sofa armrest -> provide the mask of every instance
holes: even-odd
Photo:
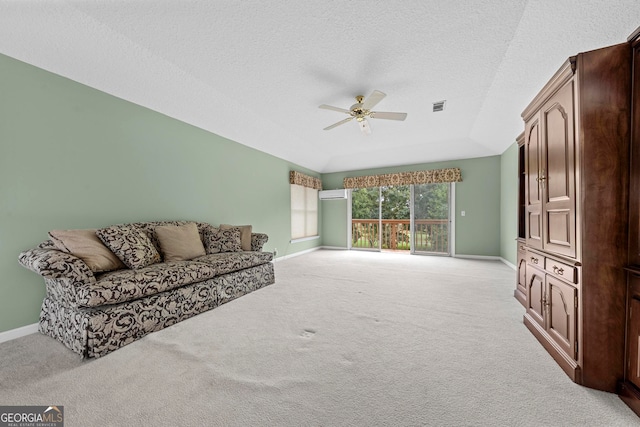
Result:
[[[46,247],[44,248],[39,247],[34,249],[26,250],[19,255],[19,263],[23,266],[31,270],[48,279],[57,279],[64,278],[76,283],[92,283],[96,281],[94,274],[89,268],[84,261],[74,255]]]
[[[268,235],[261,233],[252,233],[251,238],[252,236],[251,243],[251,250],[261,252],[264,245],[268,240]]]

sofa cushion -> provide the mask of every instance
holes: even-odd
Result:
[[[198,229],[195,223],[191,222],[180,226],[172,225],[160,226],[156,227],[155,232],[157,236],[162,254],[165,262],[189,260],[206,254]]]
[[[75,256],[83,260],[94,273],[115,270],[125,268],[125,266],[119,258],[110,250],[103,243],[96,234],[96,229],[75,229],[73,230],[52,230],[48,233],[57,249]]]
[[[144,231],[133,225],[130,224],[126,225],[117,225],[97,230],[96,233],[100,240],[120,258],[127,267],[134,269],[142,268],[161,261],[160,255],[156,248]]]
[[[241,239],[241,232],[239,228],[233,228],[224,230],[211,226],[205,228],[203,236],[204,238],[204,243],[206,254],[214,254],[224,252],[242,252]]]
[[[233,252],[210,254],[196,258],[192,261],[196,261],[200,263],[205,263],[213,269],[216,275],[220,275],[252,267],[270,262],[274,258],[271,252],[261,252],[243,251],[241,252]]]
[[[252,232],[252,225],[244,225],[238,226],[226,224],[221,224],[219,229],[229,229],[236,228],[240,229],[241,235],[241,242],[242,250],[247,251],[252,251],[251,245],[252,237],[251,238]]]
[[[96,282],[87,287],[88,292],[77,300],[80,307],[94,307],[114,304],[139,298],[212,278],[216,276],[215,269],[209,264],[191,261],[178,261],[166,263],[159,263],[136,270],[128,269],[106,273],[98,277]]]

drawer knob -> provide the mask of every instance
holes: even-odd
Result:
[[[538,259],[534,257],[531,257],[531,262],[534,264],[538,264]]]
[[[561,268],[558,268],[555,264],[553,267],[554,273],[555,273],[562,276],[564,272],[565,271]]]

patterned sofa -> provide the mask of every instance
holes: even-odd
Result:
[[[275,282],[272,253],[261,251],[269,236],[259,233],[253,233],[233,227],[223,230],[205,223],[195,222],[200,240],[205,251],[194,258],[186,260],[168,260],[169,256],[157,257],[137,268],[129,268],[116,259],[120,268],[104,272],[94,272],[84,260],[67,250],[60,250],[60,245],[50,232],[51,239],[19,255],[20,264],[44,277],[46,288],[46,296],[42,305],[39,324],[39,331],[56,339],[83,357],[101,357],[144,336],[216,307],[243,295]],[[112,250],[107,233],[122,226],[121,230],[139,232],[142,239],[148,238],[146,250],[165,255],[157,231],[192,226],[194,222],[180,221],[163,221],[126,224],[96,231],[102,241]],[[130,239],[124,245],[126,250],[137,249]],[[242,248],[242,236],[248,243]]]

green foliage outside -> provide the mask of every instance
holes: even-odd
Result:
[[[415,219],[448,219],[448,200],[449,184],[421,184],[415,186]],[[382,198],[382,219],[410,219],[410,186],[386,186],[381,188]],[[378,187],[374,188],[364,188],[352,190],[352,219],[378,219],[379,194]]]
[[[379,194],[378,187],[373,188],[368,188],[352,189],[352,219],[378,219],[378,206]]]
[[[414,207],[416,219],[449,219],[449,184],[442,183],[440,184],[425,184],[415,185],[414,196],[415,194],[415,205]]]

